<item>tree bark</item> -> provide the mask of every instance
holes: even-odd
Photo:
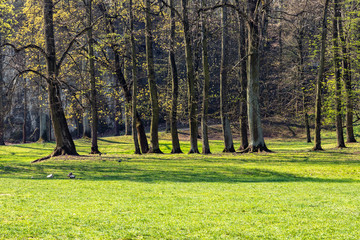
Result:
[[[306,87],[309,83],[305,82],[304,75],[304,52],[303,45],[304,35],[304,31],[303,26],[300,26],[301,29],[297,41],[298,39],[299,57],[299,64],[298,68],[299,74],[299,82],[303,84],[303,90],[302,88],[303,98],[303,108],[304,120],[306,137],[307,143],[311,143],[310,127],[309,122],[309,117],[307,111],[307,92]]]
[[[159,109],[157,91],[155,76],[154,64],[153,51],[153,42],[151,22],[151,12],[150,4],[151,6],[150,0],[145,0],[145,30],[146,34],[145,36],[146,50],[147,76],[149,85],[151,106],[152,114],[150,130],[150,146],[149,153],[162,153],[159,147],[158,131],[159,117]]]
[[[202,22],[202,59],[204,79],[203,95],[202,112],[201,126],[202,132],[202,154],[211,154],[208,136],[208,117],[209,99],[209,95],[210,75],[208,55],[208,49],[207,34],[206,21],[203,15]],[[202,6],[206,8],[206,1],[202,0]]]
[[[329,0],[326,0],[324,10],[322,22],[321,48],[320,53],[320,64],[317,77],[316,86],[316,93],[315,114],[315,145],[313,149],[314,151],[323,150],[321,146],[321,108],[322,102],[321,104],[322,98],[321,100],[322,84],[324,71],[325,53],[326,47],[327,25],[327,15]]]
[[[342,15],[338,19],[339,34],[341,40],[342,58],[343,74],[342,76],[345,88],[346,100],[346,134],[348,143],[356,142],[353,126],[353,118],[354,98],[353,94],[352,85],[350,61],[349,53],[347,45],[347,40],[343,28],[342,20],[343,21]],[[339,7],[342,14],[343,13],[342,4],[340,4],[344,2],[340,1]]]
[[[132,0],[130,0],[129,4],[130,22],[130,40],[131,46],[132,66],[133,90],[132,99],[132,132],[135,150],[135,154],[141,154],[140,148],[138,140],[136,125],[136,113],[137,83],[137,67],[136,56],[135,41],[133,33],[134,29],[133,18],[133,5]]]
[[[341,60],[339,52],[339,41],[338,22],[341,15],[339,4],[338,0],[334,0],[334,12],[335,10],[333,21],[333,54],[335,77],[335,106],[336,122],[337,144],[337,148],[344,148],[345,146],[343,131],[341,107],[342,103],[341,102]]]
[[[221,26],[222,35],[221,42],[221,53],[220,76],[220,114],[225,147],[224,148],[223,152],[235,152],[231,130],[229,115],[228,89],[228,81],[229,59],[229,43],[230,45],[229,38],[228,27],[227,25],[228,11],[227,7],[222,7]],[[222,0],[222,4],[226,4],[228,0]]]
[[[56,141],[56,147],[53,153],[50,155],[51,157],[61,155],[78,155],[72,138],[69,131],[62,104],[61,99],[61,90],[59,84],[57,80],[56,71],[56,53],[54,32],[53,17],[53,4],[52,0],[43,0],[44,6],[44,17],[45,39],[45,43],[47,55],[47,66],[48,88],[48,96],[49,100],[51,117]]]
[[[170,40],[169,59],[171,68],[172,86],[172,101],[170,117],[170,128],[172,140],[172,149],[171,153],[175,154],[178,153],[182,153],[181,149],[178,135],[177,122],[177,112],[178,100],[179,90],[178,75],[175,57],[175,29],[175,17],[174,4],[174,0],[169,0],[170,10],[170,37],[169,42]]]
[[[251,18],[247,21],[248,41],[248,47],[247,76],[247,80],[248,84],[247,89],[248,118],[250,138],[250,142],[248,148],[243,151],[246,152],[252,152],[269,151],[266,145],[263,137],[263,133],[261,123],[260,109],[259,102],[259,79],[260,59],[259,46],[260,40],[259,36],[260,34],[259,23],[259,19],[257,11],[257,0],[248,0],[248,17]]]
[[[91,112],[92,116],[91,129],[91,150],[90,154],[101,154],[98,148],[98,119],[97,96],[96,84],[95,71],[94,53],[93,44],[93,36],[92,32],[93,30],[91,26],[93,21],[92,10],[92,0],[88,0],[86,10],[87,8],[87,18],[89,29],[87,33],[88,41],[88,53],[89,61],[90,83],[90,88],[91,86],[90,94]]]
[[[40,118],[39,134],[39,138],[38,142],[42,143],[47,142],[49,142],[49,126],[48,121],[49,123],[49,117],[47,113],[43,111],[45,110],[44,109],[40,109],[40,114],[39,112]]]
[[[0,145],[5,145],[4,136],[4,130],[5,132],[4,125],[5,112],[4,105],[4,89],[3,70],[3,65],[4,57],[2,53],[2,48],[0,48]],[[2,36],[0,32],[0,44],[2,44]]]
[[[27,135],[27,107],[28,103],[27,96],[27,78],[23,79],[25,83],[24,84],[24,94],[23,111],[23,117],[22,134],[22,143],[26,143]]]
[[[197,120],[196,105],[197,104],[195,92],[195,75],[194,70],[193,53],[191,43],[190,29],[188,15],[187,0],[181,0],[182,5],[183,25],[185,45],[185,49],[186,67],[187,71],[188,91],[188,107],[189,115],[190,137],[190,149],[189,153],[199,153],[197,142],[198,132]]]

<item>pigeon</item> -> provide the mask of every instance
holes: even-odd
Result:
[[[54,177],[53,174],[49,174],[48,176],[47,174],[47,178],[53,178]]]
[[[70,179],[74,179],[75,177],[76,176],[72,173],[69,173],[68,176]]]

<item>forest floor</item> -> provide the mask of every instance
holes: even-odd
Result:
[[[222,154],[223,142],[218,140],[211,140],[212,155],[170,155],[171,143],[167,134],[160,133],[162,154],[134,155],[131,136],[100,138],[99,145],[102,156],[89,156],[90,140],[75,140],[80,157],[59,157],[35,164],[30,161],[48,155],[54,149],[54,143],[0,146],[0,239],[207,239],[360,239],[360,143],[348,144],[348,148],[336,149],[334,133],[327,132],[323,133],[323,152],[311,152],[312,144],[306,143],[302,137],[275,137],[266,139],[267,146],[275,153],[233,154]],[[189,142],[182,142],[183,152],[189,151]],[[69,171],[76,175],[76,179],[67,179]],[[51,173],[55,178],[46,178]]]

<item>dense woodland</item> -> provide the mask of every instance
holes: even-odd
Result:
[[[172,153],[182,153],[177,129],[189,129],[190,153],[211,154],[208,133],[208,125],[221,124],[225,152],[247,152],[270,151],[265,144],[262,123],[303,126],[305,141],[314,141],[314,150],[321,150],[321,128],[325,127],[336,131],[338,148],[346,147],[346,142],[356,142],[353,126],[360,118],[359,94],[360,12],[360,0],[152,0],[0,0],[0,39],[1,43],[0,64],[0,144],[36,141],[56,141],[56,148],[50,156],[65,155],[78,155],[73,139],[82,137],[91,138],[91,154],[101,154],[98,148],[98,136],[111,135],[133,135],[135,153],[161,153],[159,146],[159,131],[171,131]],[[241,140],[240,146],[234,145],[234,140]],[[151,139],[145,137],[148,131]]]

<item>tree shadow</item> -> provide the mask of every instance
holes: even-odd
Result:
[[[77,176],[75,180],[98,181],[126,181],[150,183],[165,182],[194,183],[247,183],[284,182],[289,182],[348,183],[358,183],[360,180],[343,178],[341,179],[306,177],[290,173],[258,168],[244,168],[239,165],[235,167],[227,165],[223,166],[195,165],[186,165],[182,166],[180,162],[170,168],[166,168],[159,166],[150,165],[150,168],[146,164],[138,165],[125,163],[131,161],[123,159],[122,162],[108,161],[104,163],[100,161],[96,164],[85,164],[79,161],[79,163],[65,164],[60,165],[53,162],[39,165],[32,165],[20,164],[16,167],[7,167],[1,166],[0,171],[0,178],[9,178],[39,180],[45,180],[47,174],[54,173],[55,179],[60,180],[67,179],[67,175],[70,171]]]

